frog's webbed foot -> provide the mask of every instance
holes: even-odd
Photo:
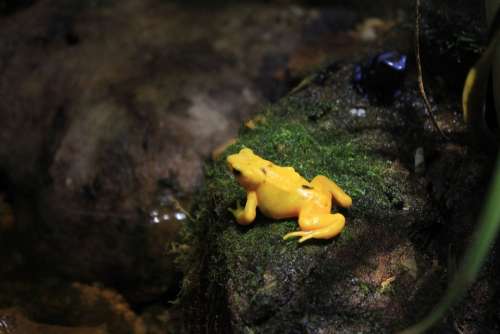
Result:
[[[338,213],[334,214],[323,214],[319,216],[307,216],[307,214],[299,216],[299,224],[302,230],[286,234],[283,238],[285,240],[294,237],[302,237],[297,241],[301,243],[312,238],[317,239],[329,239],[335,237],[343,230],[345,223],[345,217]]]

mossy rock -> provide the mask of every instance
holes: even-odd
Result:
[[[426,226],[435,216],[425,190],[413,172],[413,155],[417,137],[422,144],[431,134],[422,126],[424,114],[418,110],[418,93],[408,87],[391,107],[369,105],[363,118],[350,111],[353,106],[366,105],[365,98],[354,93],[348,79],[353,66],[345,65],[322,86],[312,85],[301,93],[264,108],[256,127],[242,129],[237,143],[228,148],[220,158],[206,167],[206,183],[198,198],[191,234],[201,238],[203,253],[198,254],[204,261],[198,288],[205,292],[206,299],[200,298],[201,320],[213,331],[252,333],[304,332],[334,329],[339,332],[381,332],[403,327],[415,318],[415,307],[407,302],[411,298],[436,299],[430,294],[416,296],[414,286],[425,282],[436,273],[411,242],[410,233],[417,226]],[[257,154],[280,165],[293,167],[308,180],[321,173],[334,180],[354,199],[351,210],[340,210],[347,218],[346,228],[339,237],[328,241],[313,240],[299,245],[296,240],[281,240],[284,234],[298,229],[296,219],[276,221],[259,214],[255,222],[246,227],[237,225],[228,209],[245,200],[245,194],[226,167],[225,157],[238,151],[243,147],[249,147]]]

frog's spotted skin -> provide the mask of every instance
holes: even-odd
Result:
[[[247,200],[244,208],[239,206],[235,209],[230,209],[239,224],[246,225],[254,221],[257,206],[264,215],[274,219],[297,217],[301,230],[286,234],[283,239],[300,236],[299,243],[312,238],[321,239],[329,239],[334,237],[342,231],[346,220],[343,215],[339,213],[331,214],[332,202],[346,208],[351,206],[352,200],[344,191],[331,180],[323,175],[318,175],[310,183],[301,176],[291,167],[281,167],[254,154],[251,149],[245,148],[238,153],[228,156],[227,161],[229,167],[240,184],[247,192]]]

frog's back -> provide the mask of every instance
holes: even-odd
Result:
[[[308,181],[295,171],[293,167],[284,167],[278,166],[273,164],[264,168],[266,176],[265,181],[270,184],[276,187],[285,191],[292,191],[299,187],[303,186],[304,184],[309,185]]]
[[[310,187],[309,182],[301,176],[291,167],[284,167],[273,165],[266,167],[266,176],[265,181],[260,186],[257,191],[259,208],[264,215],[276,219],[289,218],[298,216],[301,208],[308,195],[303,191],[304,187]]]

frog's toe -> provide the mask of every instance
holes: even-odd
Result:
[[[301,242],[302,242],[301,240],[307,237],[308,238],[304,240],[306,240],[310,238],[311,231],[298,231],[294,232],[291,232],[287,234],[283,237],[283,240],[286,240],[290,238],[296,237],[300,237],[302,238],[298,241]]]
[[[314,234],[313,233],[309,233],[309,234],[303,236],[297,241],[300,243],[301,243],[312,238],[314,238]]]
[[[242,207],[240,201],[237,201],[236,206],[236,208],[235,209],[229,208],[228,207],[228,211],[232,213],[233,215],[237,216],[240,211],[242,211]]]

